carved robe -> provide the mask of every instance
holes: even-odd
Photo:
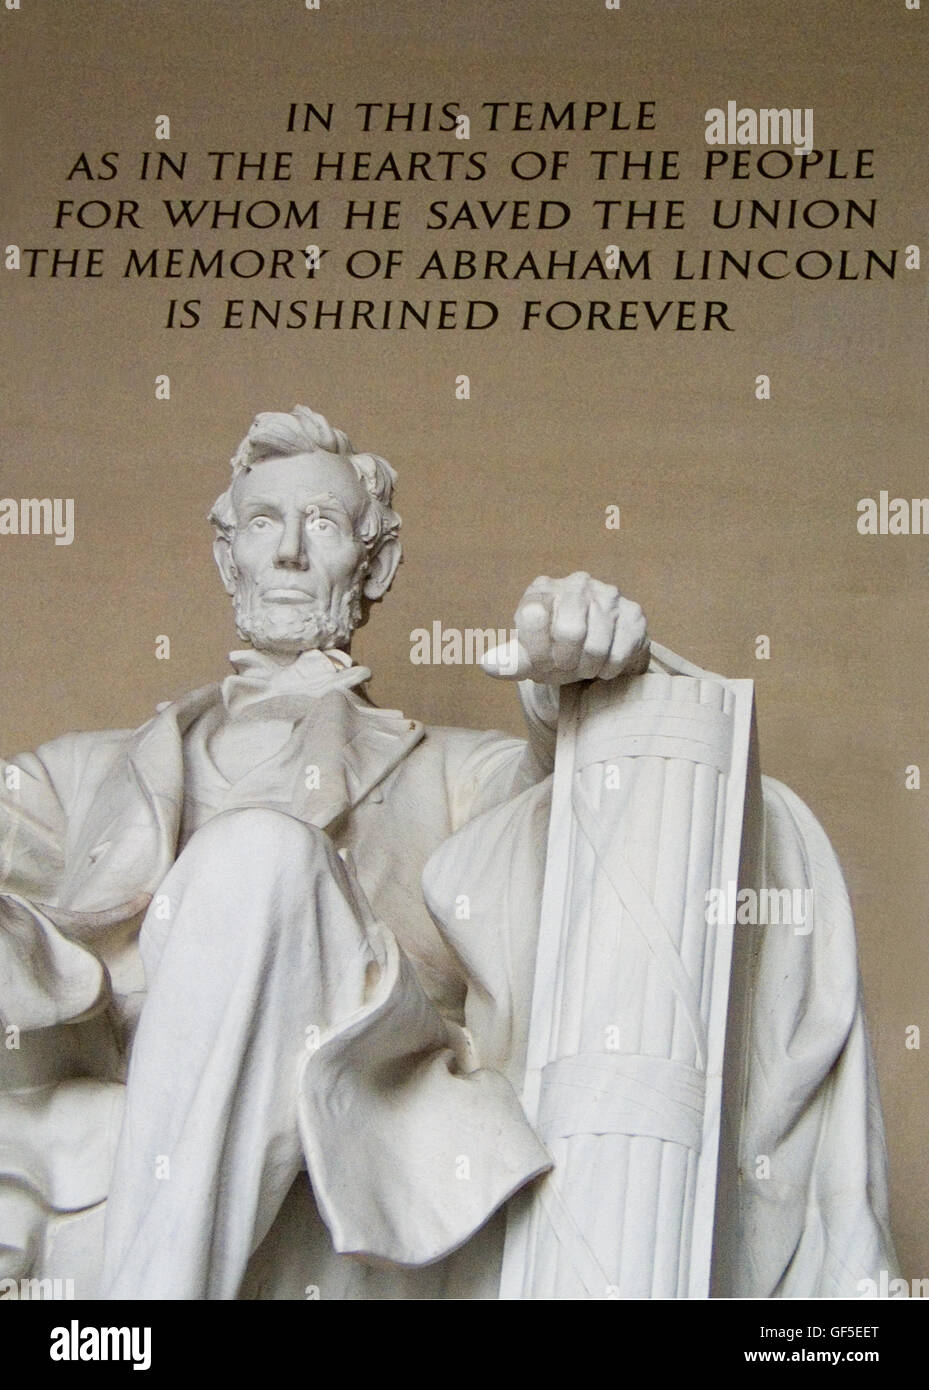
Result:
[[[78,1296],[93,1296],[102,1219],[118,1128],[126,1060],[144,989],[134,945],[139,922],[178,852],[185,810],[185,737],[222,699],[220,687],[209,687],[168,706],[138,731],[68,735],[14,761],[20,786],[5,786],[0,810],[0,1015],[18,1031],[19,1047],[4,1050],[0,1115],[0,1248],[17,1274],[83,1273]],[[545,701],[527,694],[532,744],[493,733],[427,729],[394,711],[379,711],[347,686],[314,701],[313,719],[295,721],[295,743],[261,799],[325,830],[349,856],[366,895],[443,1020],[462,1074],[480,1070],[520,1088],[548,810]],[[768,934],[760,945],[753,978],[750,1083],[741,1141],[744,1152],[742,1294],[855,1294],[855,1282],[890,1264],[882,1129],[859,993],[853,929],[840,873],[824,836],[806,808],[785,789],[766,781],[764,834],[771,882],[811,872],[829,918],[788,959],[784,936]],[[295,1186],[242,1285],[243,1297],[303,1297],[311,1284],[325,1297],[495,1297],[502,1222],[493,1218],[458,1252],[421,1269],[401,1269],[445,1253],[444,1249],[374,1249],[393,1263],[382,1270],[333,1249],[306,1186]],[[519,1157],[513,1187],[545,1166],[531,1132],[507,1099],[500,1109]],[[757,1153],[782,1155],[776,1184],[752,1178]],[[665,653],[655,669],[697,670]],[[390,1199],[390,1173],[376,1175]],[[492,1214],[473,1210],[476,1226]]]

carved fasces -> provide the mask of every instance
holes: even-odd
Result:
[[[751,684],[657,673],[569,686],[563,690],[532,1016],[523,1104],[555,1159],[555,1169],[511,1212],[501,1288],[503,1298],[705,1297],[709,1290],[732,925],[707,921],[707,892],[738,877],[751,722]]]

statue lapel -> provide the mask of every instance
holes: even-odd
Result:
[[[95,794],[78,837],[61,893],[61,905],[80,916],[104,914],[115,922],[142,910],[174,860],[183,801],[183,734],[196,717],[219,698],[219,687],[215,685],[197,690],[159,710],[155,717],[129,736],[128,742]]]
[[[344,813],[355,806],[402,761],[423,737],[425,731],[422,723],[407,718],[400,711],[379,709],[349,690],[333,692],[321,698],[315,718],[307,722],[301,765],[294,787],[290,812],[297,818],[323,828],[329,827]]]

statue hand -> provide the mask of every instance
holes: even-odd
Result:
[[[622,596],[616,587],[593,579],[582,571],[558,580],[540,576],[526,590],[514,615],[519,644],[514,652],[512,642],[487,654],[481,664],[487,673],[498,678],[530,679],[541,684],[556,685],[597,678],[608,680],[624,674],[640,674],[648,668],[649,648],[646,621],[639,605]]]

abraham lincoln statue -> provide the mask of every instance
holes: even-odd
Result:
[[[518,643],[494,673],[517,680],[529,736],[430,727],[370,702],[352,636],[390,586],[400,558],[393,469],[307,408],[258,415],[232,460],[232,482],[211,511],[216,559],[245,649],[231,653],[232,675],[162,707],[140,730],[68,734],[3,764],[0,776],[0,1010],[7,1037],[0,1072],[0,1275],[75,1278],[78,1297],[209,1299],[256,1298],[497,1298],[508,1199],[532,1193],[553,1169],[552,1145],[521,1104],[561,686],[708,675],[649,641],[640,607],[584,573],[533,582],[515,612]],[[728,1292],[751,1296],[854,1294],[856,1281],[892,1265],[881,1120],[860,999],[853,930],[841,874],[816,820],[787,789],[764,778],[761,836],[768,880],[811,892],[819,917],[804,933],[765,932],[752,966],[739,1146],[741,1182]],[[609,1124],[651,1134],[641,1101]]]

